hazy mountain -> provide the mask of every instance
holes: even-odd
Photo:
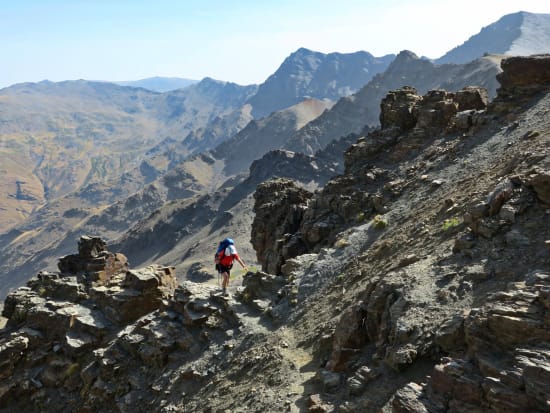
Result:
[[[182,78],[165,77],[153,77],[132,81],[116,81],[110,82],[123,86],[138,87],[148,89],[154,91],[161,92],[165,92],[184,88],[191,85],[200,82],[196,80]]]
[[[521,11],[517,13],[506,15],[497,21],[484,28],[477,34],[471,37],[464,43],[448,52],[434,61],[439,64],[450,63],[464,63],[478,58],[486,54],[527,55],[550,52],[550,14],[536,14]]]
[[[0,232],[20,222],[43,203],[90,184],[105,183],[120,177],[124,172],[139,169],[148,151],[165,141],[181,142],[190,133],[199,128],[205,128],[210,122],[243,106],[245,102],[256,90],[256,86],[242,86],[206,78],[200,82],[183,89],[162,94],[144,89],[123,87],[111,83],[80,81],[24,83],[0,90],[0,152],[2,156],[2,166],[0,173]],[[182,143],[169,156],[183,158],[192,151]],[[155,164],[157,176],[171,165],[165,159]],[[143,170],[143,174],[142,183],[150,180],[151,171]],[[203,147],[208,148],[209,141],[203,141]]]
[[[360,133],[365,125],[374,126],[379,125],[380,101],[389,90],[396,89],[406,85],[415,87],[420,93],[424,93],[431,89],[443,88],[448,90],[455,91],[469,85],[475,85],[487,88],[491,97],[495,96],[498,83],[495,75],[500,72],[500,56],[489,56],[481,58],[467,64],[443,65],[437,65],[425,59],[420,58],[410,51],[402,51],[383,73],[378,74],[366,85],[354,95],[342,98],[329,110],[311,122],[287,140],[283,146],[288,149],[311,154],[324,147],[332,140],[353,133]]]
[[[325,54],[309,50],[304,48],[300,48],[285,59],[281,66],[258,88],[258,93],[248,101],[253,107],[252,115],[256,118],[262,117],[270,113],[293,105],[307,98],[328,99],[335,101],[340,97],[350,95],[364,85],[377,73],[384,71],[395,56],[391,55],[380,57],[374,57],[370,53],[362,51],[348,54],[338,53]]]
[[[184,139],[183,143],[192,153],[196,153],[207,150],[232,137],[245,127],[249,122],[253,120],[250,103],[245,105],[227,114],[221,115],[212,120],[206,127],[197,129],[189,133]]]

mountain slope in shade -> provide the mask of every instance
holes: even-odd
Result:
[[[504,16],[496,22],[484,28],[477,34],[469,38],[466,42],[450,51],[434,61],[439,64],[452,63],[465,63],[481,57],[485,54],[528,55],[550,52],[550,14],[535,14],[522,11]]]
[[[342,98],[328,111],[311,122],[287,140],[283,146],[290,150],[311,154],[324,147],[332,140],[353,133],[360,133],[366,125],[375,126],[379,125],[380,101],[388,91],[399,88],[406,85],[415,87],[421,94],[425,94],[428,90],[442,88],[453,92],[469,85],[475,85],[487,88],[491,97],[495,96],[498,83],[495,75],[500,72],[499,64],[501,58],[497,56],[486,56],[467,64],[457,65],[436,65],[425,59],[420,58],[410,51],[402,51],[389,66],[385,72],[378,74],[365,86],[352,96]]]
[[[116,81],[110,82],[122,86],[139,87],[158,92],[166,92],[178,89],[181,89],[199,82],[198,80],[187,79],[183,78],[167,77],[157,77],[159,76],[132,81]]]
[[[362,51],[348,54],[338,53],[325,54],[301,48],[289,56],[281,65],[259,88],[257,94],[248,101],[253,107],[253,117],[259,118],[267,115],[272,112],[291,106],[307,98],[328,99],[335,101],[340,97],[350,95],[368,82],[375,74],[384,71],[393,59],[395,55],[388,55],[381,57],[374,57],[370,53]]]

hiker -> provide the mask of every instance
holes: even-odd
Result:
[[[227,295],[227,287],[229,282],[230,272],[233,265],[233,261],[237,260],[246,273],[247,267],[239,256],[234,245],[234,241],[230,238],[226,238],[220,242],[215,257],[216,268],[222,276],[222,290],[224,295]]]

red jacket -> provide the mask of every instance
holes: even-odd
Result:
[[[218,258],[220,264],[226,267],[230,267],[235,259],[239,258],[239,256],[237,252],[235,247],[232,245],[230,245],[223,251],[219,253],[217,258]]]

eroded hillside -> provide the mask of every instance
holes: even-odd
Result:
[[[170,168],[171,164],[180,162],[194,150],[182,142],[186,135],[199,128],[205,128],[215,117],[225,115],[240,107],[256,90],[256,85],[244,86],[207,79],[187,88],[162,94],[138,88],[123,87],[108,83],[81,81],[27,83],[16,85],[0,90],[0,108],[2,115],[0,126],[1,183],[0,190],[0,234],[22,222],[44,204],[87,186],[118,186],[121,193],[128,195],[135,191],[135,186],[127,185],[121,175],[134,171],[129,177],[138,185],[142,186]],[[171,148],[171,156],[153,158],[154,153],[175,142],[180,143]]]

